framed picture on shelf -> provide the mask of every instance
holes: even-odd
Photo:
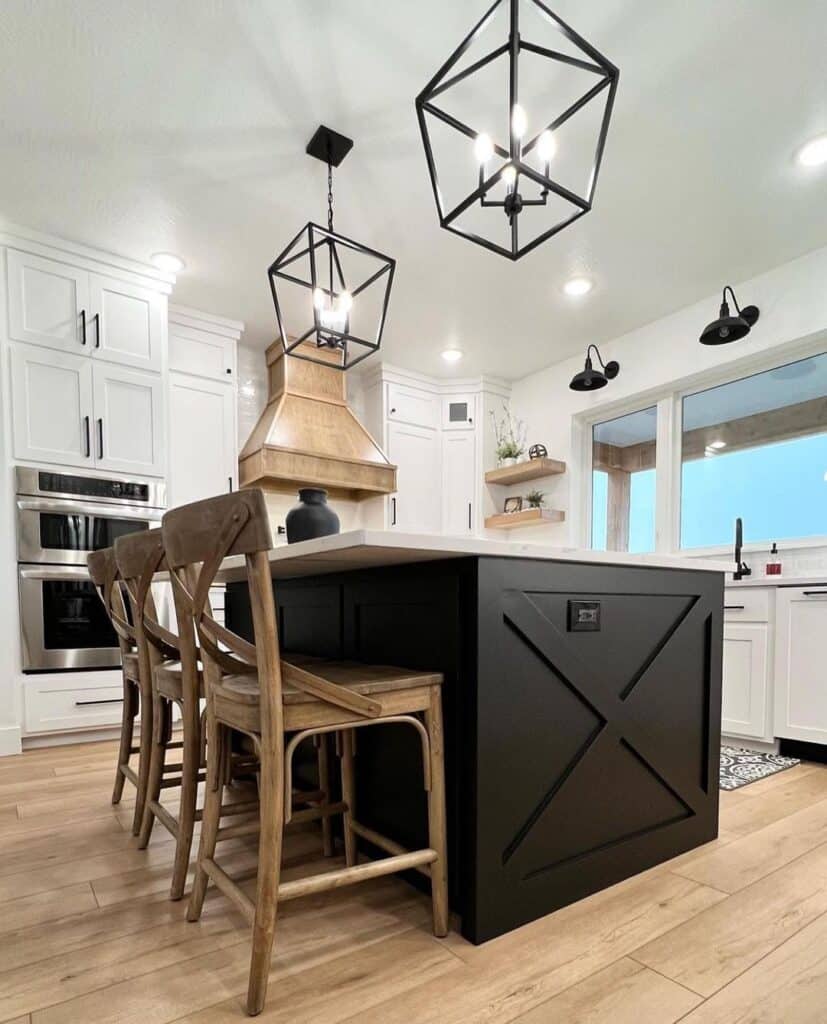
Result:
[[[523,498],[520,496],[512,496],[505,499],[503,512],[508,514],[518,512],[523,509]]]

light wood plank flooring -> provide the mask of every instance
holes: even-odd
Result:
[[[297,1024],[553,1024],[673,1024],[824,1024],[827,1020],[827,768],[806,764],[723,796],[719,840],[481,947],[473,947],[453,932],[443,941],[430,935],[430,901],[394,878],[286,904],[280,914],[268,1005],[260,1020]],[[171,904],[166,897],[174,845],[166,831],[157,826],[149,851],[138,851],[131,836],[130,786],[119,809],[109,804],[116,746],[102,743],[33,751],[0,761],[0,1021],[16,1024],[169,1024],[216,1024],[243,1020],[249,953],[247,927],[226,899],[212,893],[197,925],[185,921],[185,903]],[[317,832],[291,835],[286,848],[286,878],[324,869]],[[254,847],[238,840],[231,855],[240,870],[254,863]]]

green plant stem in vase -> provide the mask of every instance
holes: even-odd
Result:
[[[526,441],[526,434],[524,422],[512,416],[507,404],[503,403],[503,417],[499,420],[492,410],[490,414],[492,419],[496,445],[495,449],[499,466],[512,465],[519,461],[525,451]]]

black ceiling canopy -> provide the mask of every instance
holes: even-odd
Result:
[[[442,227],[515,261],[591,209],[619,76],[618,69],[539,0],[497,0],[432,78],[416,99],[416,108],[434,194]],[[561,158],[567,157],[575,145],[586,153],[588,173],[576,175],[576,185],[557,172]],[[450,160],[438,160],[433,149],[436,133],[454,132],[468,152],[455,151]],[[485,109],[471,103],[463,109],[459,94],[475,81],[487,97]],[[572,130],[573,117],[586,109],[597,109],[599,120],[583,132]],[[489,49],[484,34],[500,20],[506,38]],[[445,179],[467,169],[467,184],[451,193]],[[560,73],[574,80],[574,91],[561,87]],[[485,209],[485,219],[475,215]]]
[[[304,226],[267,269],[282,345],[288,355],[344,370],[349,369],[379,349],[384,328],[396,261],[359,242],[334,231],[332,168],[339,166],[353,145],[352,140],[324,126],[319,126],[306,148],[306,152],[328,165],[328,215],[326,228],[312,221]],[[303,343],[314,339],[317,349],[338,351],[342,357],[335,362],[315,356],[313,348]],[[289,330],[288,317],[296,322],[299,330]]]

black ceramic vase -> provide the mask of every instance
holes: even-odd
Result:
[[[287,514],[285,524],[288,544],[339,533],[340,529],[339,517],[327,503],[327,491],[321,488],[304,488],[299,490],[299,504],[295,505]]]

